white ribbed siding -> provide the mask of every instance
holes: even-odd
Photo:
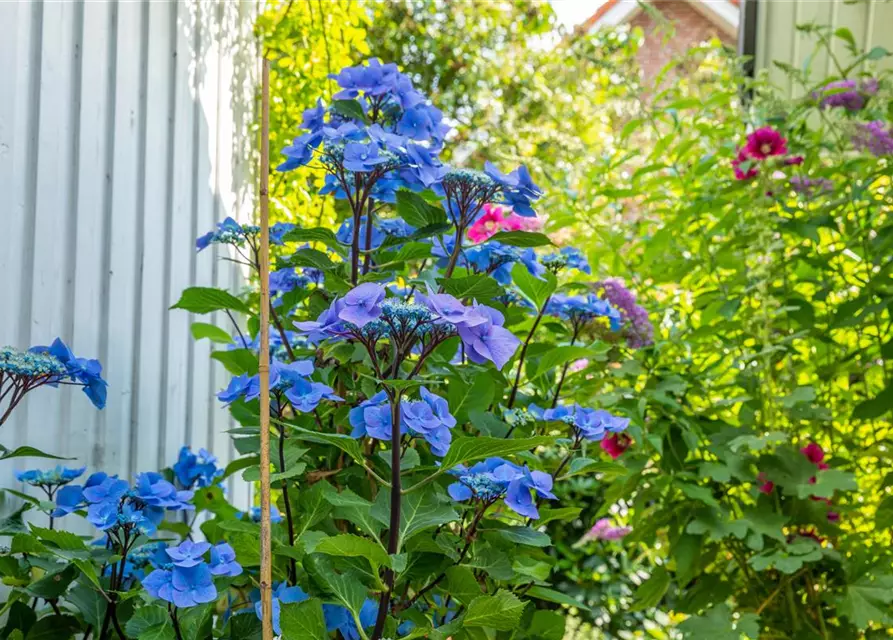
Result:
[[[240,274],[219,247],[195,255],[194,238],[228,215],[247,220],[251,213],[251,129],[258,50],[252,36],[256,1],[27,1],[0,3],[0,240],[0,343],[22,348],[61,336],[79,356],[100,358],[110,386],[106,410],[96,411],[79,389],[40,389],[29,395],[0,434],[4,446],[30,445],[124,477],[171,464],[183,443],[209,448],[226,462],[231,456],[228,415],[212,395],[226,384],[226,373],[209,359],[210,344],[191,340],[189,313],[168,310],[187,285],[240,287]],[[0,465],[0,486],[12,486],[12,468],[48,465],[50,461],[20,460]],[[247,487],[234,487],[234,500],[247,502]],[[225,318],[199,318],[226,327]]]
[[[756,67],[769,69],[770,79],[776,84],[789,92],[793,91],[791,83],[783,71],[773,65],[773,61],[780,61],[801,69],[808,63],[812,71],[812,81],[817,82],[828,76],[839,75],[832,58],[823,51],[815,55],[816,39],[814,35],[796,31],[796,25],[812,23],[850,30],[859,48],[866,51],[879,45],[893,52],[893,4],[887,0],[871,0],[849,3],[844,0],[758,0]],[[834,37],[833,50],[840,63],[846,67],[852,60],[842,40]],[[879,64],[887,68],[893,67],[893,61],[888,57]]]

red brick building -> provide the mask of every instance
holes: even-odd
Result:
[[[603,0],[591,16],[577,27],[588,33],[597,29],[625,24],[642,29],[645,38],[638,55],[645,78],[653,77],[659,69],[674,57],[703,42],[715,37],[732,47],[737,44],[740,15],[739,0],[641,0]],[[673,26],[673,34],[668,38],[668,24]]]

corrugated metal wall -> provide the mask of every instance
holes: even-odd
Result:
[[[122,476],[171,464],[183,443],[209,448],[226,461],[231,454],[228,416],[212,395],[227,382],[224,370],[209,360],[210,344],[191,340],[189,313],[168,310],[184,288],[193,284],[238,287],[241,275],[218,247],[195,255],[194,238],[228,215],[250,217],[250,167],[254,94],[258,52],[251,35],[257,8],[255,1],[28,1],[0,3],[0,219],[0,343],[23,347],[63,337],[78,356],[100,358],[109,382],[108,408],[97,412],[79,389],[41,389],[30,394],[0,435],[4,446],[31,445]],[[12,465],[0,465],[0,486],[10,486]],[[237,501],[247,501],[247,487],[233,487]],[[49,462],[28,460],[15,463],[23,468]],[[211,320],[225,327],[226,317]]]
[[[865,0],[849,3],[844,0],[758,0],[756,67],[770,69],[770,78],[774,83],[790,92],[794,91],[789,80],[783,72],[772,64],[776,59],[801,69],[807,61],[812,67],[812,78],[817,82],[826,76],[839,75],[832,58],[825,51],[814,55],[816,37],[796,30],[795,25],[812,23],[831,26],[835,29],[845,27],[850,30],[860,48],[870,49],[875,46],[881,46],[893,52],[893,3],[889,0]],[[835,39],[833,52],[845,67],[851,60],[843,41]],[[888,59],[881,63],[891,68],[893,63]]]

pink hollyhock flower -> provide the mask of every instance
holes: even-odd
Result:
[[[589,364],[589,360],[585,358],[574,361],[570,366],[568,371],[575,373],[584,370]]]
[[[824,459],[825,454],[821,447],[815,443],[810,443],[801,449],[801,453],[811,462],[821,467],[821,464]],[[824,468],[828,468],[826,464]]]
[[[760,483],[762,483],[757,489],[762,493],[767,494],[771,494],[774,489],[774,482],[768,480],[764,472],[760,472],[757,478]]]
[[[633,530],[629,527],[613,527],[609,518],[602,518],[596,522],[590,530],[578,541],[577,546],[593,540],[620,540]]]
[[[796,155],[798,156],[793,156],[789,157],[784,160],[784,164],[789,166],[793,165],[795,166],[800,165],[804,162],[804,157],[800,155]]]
[[[830,522],[834,523],[839,522],[840,518],[840,514],[837,512],[833,511],[829,511],[827,514],[827,520]]]
[[[614,459],[616,459],[621,456],[632,443],[632,439],[627,435],[623,433],[618,433],[604,439],[600,442],[600,447]]]
[[[517,215],[509,209],[493,204],[488,203],[483,206],[483,213],[474,224],[469,227],[467,235],[470,240],[476,243],[484,242],[499,231],[514,231],[519,230],[532,231],[542,229],[542,221],[535,217],[526,217]]]
[[[788,151],[786,144],[786,139],[778,132],[770,127],[763,127],[756,130],[749,135],[744,149],[749,157],[762,160],[772,156],[786,155]]]
[[[740,149],[736,158],[732,163],[734,170],[734,175],[737,180],[747,180],[756,176],[758,172],[753,158],[749,156],[746,148]],[[741,165],[746,162],[750,164],[745,170]]]

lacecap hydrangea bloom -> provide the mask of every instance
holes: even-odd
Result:
[[[109,476],[103,472],[97,472],[88,477],[84,485],[65,485],[56,493],[56,508],[51,515],[55,518],[68,515],[79,509],[86,509],[88,521],[101,531],[120,530],[126,532],[137,531],[145,536],[154,534],[166,511],[193,510],[194,506],[189,502],[193,496],[193,491],[179,491],[159,473],[149,472],[138,474],[133,486],[115,476]]]
[[[539,471],[532,471],[525,466],[520,466],[500,458],[489,458],[470,467],[459,465],[448,472],[457,477],[457,481],[448,487],[449,496],[460,502],[472,500],[491,505],[501,499],[509,509],[522,516],[535,519],[540,516],[531,492],[539,498],[556,499],[552,491],[553,480],[550,474]]]
[[[172,468],[177,481],[183,489],[191,489],[197,486],[201,488],[213,486],[224,473],[224,469],[217,467],[218,458],[203,448],[196,454],[192,452],[191,447],[183,446],[180,450],[177,461]]]
[[[235,559],[235,553],[230,545],[223,543],[213,546],[206,542],[194,542],[186,540],[176,547],[169,547],[165,550],[169,561],[149,574],[142,582],[144,588],[151,596],[172,604],[180,609],[215,601],[219,595],[214,582],[214,576],[239,576],[242,572],[242,568]],[[210,550],[210,562],[205,558]]]
[[[60,338],[56,338],[50,346],[34,346],[25,352],[9,347],[0,348],[0,402],[6,399],[7,404],[5,410],[0,403],[0,425],[5,421],[27,392],[45,385],[55,387],[61,384],[80,386],[96,408],[101,409],[105,407],[107,395],[107,383],[102,377],[102,367],[98,360],[75,357],[71,350]]]
[[[452,437],[450,431],[456,424],[456,420],[450,413],[446,400],[430,392],[423,385],[420,389],[420,400],[414,401],[402,400],[400,406],[400,433],[422,438],[431,445],[431,449],[434,454],[441,457],[447,454]],[[382,391],[350,410],[349,419],[353,428],[352,437],[357,438],[368,436],[384,441],[391,441],[392,422],[391,409],[386,393]]]
[[[576,437],[592,441],[600,441],[609,434],[623,432],[628,426],[631,419],[612,415],[608,410],[585,408],[577,404],[544,409],[532,404],[527,408],[532,414],[545,421],[561,421],[573,427]]]
[[[85,471],[87,467],[75,468],[70,468],[57,466],[53,469],[45,470],[36,470],[16,471],[15,476],[17,480],[24,483],[44,490],[52,498],[52,494],[58,488],[68,484],[81,476]]]
[[[313,360],[299,360],[289,363],[274,360],[271,364],[269,378],[269,389],[271,393],[271,403],[281,412],[286,400],[295,411],[301,413],[311,413],[322,400],[341,401],[340,397],[334,394],[333,389],[321,383],[310,380],[309,376],[314,372]],[[239,399],[249,402],[260,397],[260,374],[251,375],[242,374],[233,378],[226,389],[218,393],[218,399],[227,404]]]

